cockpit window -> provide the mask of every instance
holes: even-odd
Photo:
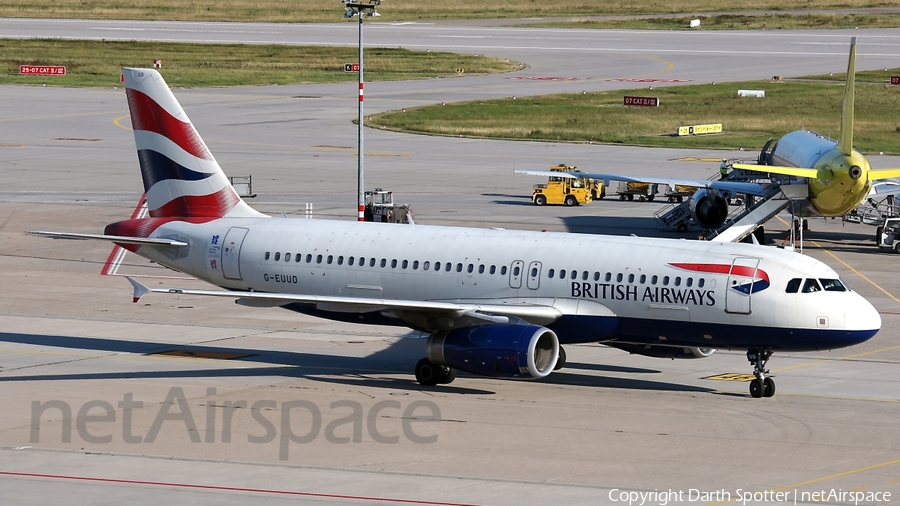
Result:
[[[800,278],[794,278],[789,281],[786,288],[786,293],[797,293],[803,280]]]
[[[840,292],[847,291],[846,287],[843,284],[839,279],[820,279],[821,284],[825,291],[833,291]]]
[[[802,290],[803,293],[811,293],[821,291],[821,288],[818,283],[816,279],[810,278],[805,280]]]

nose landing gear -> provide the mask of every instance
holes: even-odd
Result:
[[[775,392],[775,381],[766,375],[770,373],[765,367],[767,362],[773,353],[771,350],[755,349],[747,350],[747,359],[754,368],[753,374],[756,378],[750,382],[749,389],[751,396],[755,398],[768,397],[772,397]]]

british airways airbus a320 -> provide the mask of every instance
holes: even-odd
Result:
[[[566,363],[562,344],[598,342],[633,353],[666,358],[705,358],[718,349],[746,349],[757,378],[749,383],[752,397],[773,396],[776,387],[765,366],[773,352],[827,350],[855,345],[875,336],[881,325],[880,315],[864,298],[849,289],[835,271],[819,261],[791,251],[748,244],[339,221],[270,218],[251,209],[236,193],[158,71],[147,69],[123,69],[128,101],[150,217],[111,223],[102,234],[35,232],[44,235],[113,241],[146,258],[213,284],[225,290],[188,290],[147,287],[133,279],[135,301],[149,292],[228,297],[247,307],[279,307],[332,320],[403,326],[430,333],[423,358],[415,367],[416,379],[423,385],[449,384],[458,370],[477,375],[512,378],[543,378]]]

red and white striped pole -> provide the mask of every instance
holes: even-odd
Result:
[[[357,9],[358,25],[358,51],[359,71],[358,80],[359,84],[358,119],[358,221],[364,221],[365,201],[364,170],[364,154],[363,150],[364,146],[363,136],[364,122],[364,86],[363,63],[363,19],[364,15],[362,9]]]

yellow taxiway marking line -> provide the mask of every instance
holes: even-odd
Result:
[[[900,349],[900,346],[894,346],[871,351],[840,357],[840,360],[849,359],[877,353],[894,350],[896,349]]]
[[[896,464],[900,464],[900,459],[898,459],[851,470],[801,482],[772,489],[766,490],[769,492],[777,492],[801,487],[807,485],[842,477]],[[716,503],[712,503],[707,506],[717,506],[734,502],[741,500],[739,497],[731,500]]]
[[[893,479],[886,482],[886,484],[891,484],[895,483],[900,482],[900,477]]]
[[[134,130],[132,128],[121,124],[120,121],[131,116],[128,114],[116,118],[113,120],[113,124],[120,128],[125,129],[130,131]]]
[[[824,360],[820,360],[796,365],[788,366],[781,367],[772,369],[772,372],[784,371],[806,367],[820,364],[832,362],[834,360],[828,359]]]

